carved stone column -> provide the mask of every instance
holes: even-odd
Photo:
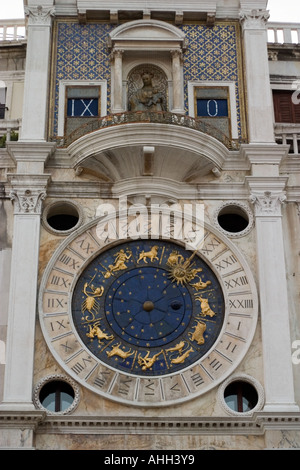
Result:
[[[268,53],[267,48],[267,21],[269,17],[269,13],[265,10],[253,10],[240,13],[240,18],[242,26],[246,76],[246,82],[248,102],[248,111],[249,133],[250,143],[275,142],[272,115],[273,117],[273,107],[269,81]]]
[[[24,9],[28,20],[28,33],[26,61],[26,67],[24,91],[24,99],[21,140],[42,141],[46,139],[48,95],[49,72],[50,60],[50,38],[52,18],[54,14],[54,8],[50,9],[46,9],[41,6]]]
[[[8,317],[7,347],[3,402],[0,408],[9,410],[24,411],[34,410],[32,399],[33,362],[34,354],[34,343],[36,312],[37,285],[40,227],[40,219],[42,207],[42,202],[46,195],[46,189],[48,181],[48,175],[16,175],[10,176],[11,189],[10,196],[14,205],[14,223],[9,300]]]
[[[295,403],[291,351],[291,345],[289,319],[289,306],[287,290],[285,258],[283,238],[282,219],[282,207],[286,198],[285,194],[286,178],[278,176],[270,177],[252,177],[247,178],[251,194],[250,199],[254,206],[257,241],[257,256],[259,281],[260,303],[264,368],[264,381],[266,402],[264,410],[274,412],[292,412],[299,411]]]
[[[181,62],[182,58],[182,51],[178,50],[171,51],[172,61],[172,66],[173,88],[173,107],[172,111],[176,113],[183,113],[183,95],[182,72]]]
[[[112,57],[114,64],[113,98],[112,103],[113,103],[112,108],[112,113],[116,113],[124,111],[123,104],[123,93],[122,86],[123,88],[122,75],[123,75],[122,70],[122,63],[123,51],[118,49],[114,49],[112,53]]]

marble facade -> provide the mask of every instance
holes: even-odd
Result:
[[[0,449],[88,450],[92,449],[115,450],[130,449],[153,450],[182,449],[255,450],[300,448],[299,374],[297,366],[299,265],[299,164],[296,157],[290,157],[288,144],[276,142],[268,54],[266,0],[218,2],[164,2],[164,13],[156,1],[141,2],[145,6],[138,11],[135,2],[112,1],[100,7],[92,0],[29,1],[26,7],[27,43],[22,123],[18,141],[10,141],[1,151],[1,211],[7,227],[1,232],[0,273],[2,297],[0,338],[5,356],[1,363]],[[49,289],[48,314],[55,316],[51,309],[59,295],[65,295],[64,286],[47,281],[51,269],[58,267],[66,280],[71,271],[65,264],[67,250],[77,268],[88,262],[89,250],[103,249],[94,232],[101,204],[109,204],[119,210],[122,199],[132,208],[138,204],[148,207],[152,204],[204,205],[205,223],[215,238],[208,239],[206,253],[211,262],[221,256],[220,273],[234,309],[234,288],[242,296],[236,302],[253,320],[243,340],[245,346],[235,359],[231,359],[226,373],[218,375],[215,384],[186,399],[157,406],[149,400],[148,405],[121,400],[118,394],[97,393],[72,365],[72,359],[60,353],[43,322],[43,291]],[[128,88],[130,73],[143,67],[161,71],[167,106],[159,115],[133,115],[128,108]],[[228,97],[230,135],[224,136],[221,128],[213,130],[212,121],[199,122],[195,105],[196,87],[224,88]],[[66,135],[67,89],[86,86],[99,90],[99,114],[95,120],[87,119],[70,135]],[[51,412],[41,405],[39,395],[42,387],[53,380],[70,384],[74,392],[73,404],[64,412]],[[250,384],[257,392],[257,401],[253,409],[241,413],[229,408],[224,398],[225,386],[236,381]],[[230,266],[232,261],[216,248],[216,243],[229,250],[244,269],[253,290],[253,299],[244,298],[243,280]],[[221,213],[243,214],[247,221],[246,229],[232,231],[222,228],[219,217]],[[60,230],[50,226],[49,214],[77,215],[77,222],[72,228]],[[91,244],[84,249],[85,235],[90,236]]]

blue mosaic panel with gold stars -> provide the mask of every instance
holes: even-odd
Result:
[[[72,302],[73,322],[81,340],[91,353],[106,365],[127,373],[143,376],[157,376],[172,373],[187,367],[206,354],[216,341],[222,328],[224,317],[224,299],[221,287],[216,276],[210,267],[197,255],[170,241],[137,240],[117,245],[97,256],[82,273],[75,287]]]
[[[113,29],[113,25],[100,23],[81,25],[76,22],[57,22],[57,45],[55,65],[56,72],[55,83],[54,125],[54,135],[57,135],[58,95],[60,80],[107,80],[108,84],[107,91],[108,110],[110,107],[110,90],[111,68],[109,53],[107,46],[107,40],[109,32]]]
[[[184,66],[184,82],[185,104],[186,112],[188,112],[188,94],[187,87],[188,81],[223,81],[234,82],[236,86],[237,114],[239,132],[241,135],[241,117],[240,100],[239,77],[239,70],[241,66],[239,56],[238,25],[234,23],[228,24],[222,23],[209,27],[202,25],[182,25],[181,28],[185,34],[189,46],[183,56]]]

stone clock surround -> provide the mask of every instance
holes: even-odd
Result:
[[[215,345],[201,361],[181,372],[171,375],[150,378],[136,377],[108,368],[89,354],[79,338],[71,318],[71,310],[72,291],[80,273],[98,253],[116,243],[115,239],[110,242],[98,239],[99,219],[86,225],[65,240],[54,254],[45,272],[41,285],[39,300],[40,319],[43,333],[52,353],[63,369],[72,377],[86,387],[112,400],[139,406],[163,406],[188,400],[204,393],[217,385],[235,369],[246,353],[251,343],[256,327],[258,308],[258,302],[255,284],[251,272],[243,258],[234,245],[221,234],[211,227],[206,227],[204,244],[200,252],[202,257],[214,270],[220,280],[225,298],[226,313],[222,331]],[[56,331],[55,325],[59,325],[63,320],[65,336]],[[53,281],[58,276],[64,277],[63,284]],[[143,235],[148,239],[148,234]]]

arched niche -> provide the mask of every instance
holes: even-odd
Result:
[[[183,80],[182,54],[186,47],[186,42],[184,33],[176,27],[161,21],[153,20],[138,20],[123,24],[112,31],[109,37],[109,46],[111,50],[112,59],[112,112],[116,113],[128,110],[127,92],[128,78],[129,71],[135,67],[145,64],[163,69],[168,79],[168,109],[173,112],[180,113],[184,113]]]

